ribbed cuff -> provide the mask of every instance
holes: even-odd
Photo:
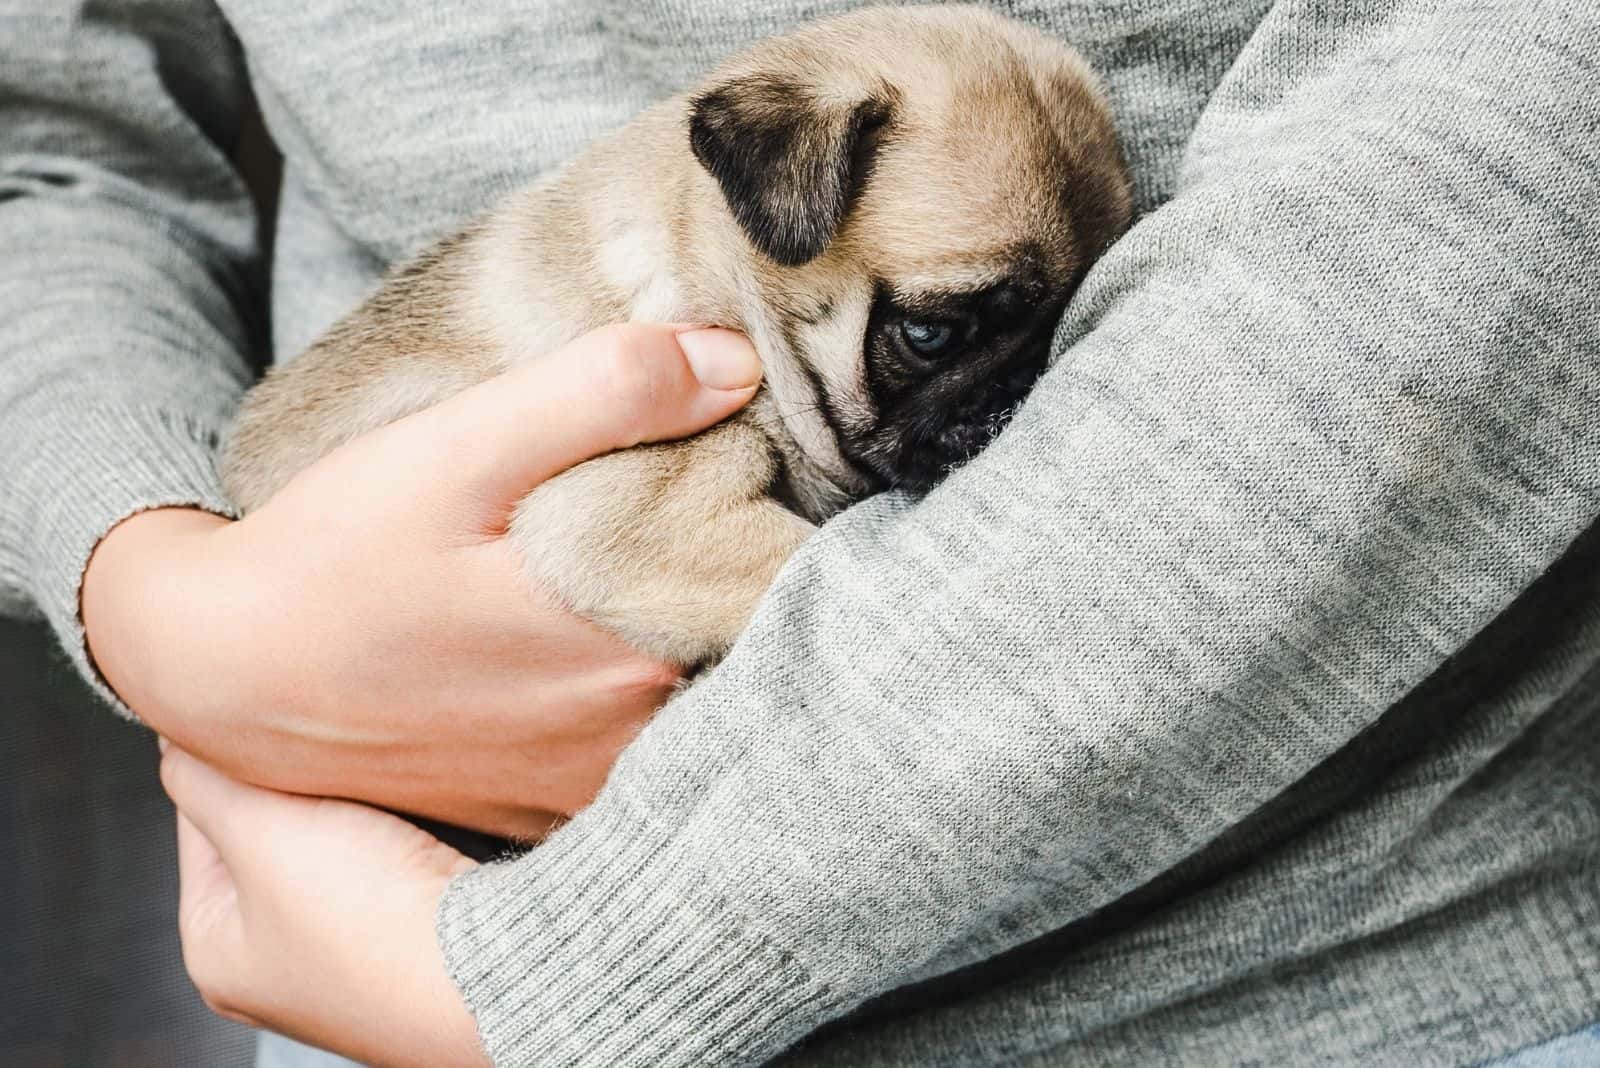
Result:
[[[81,584],[89,558],[103,536],[125,518],[153,507],[192,506],[230,518],[238,514],[226,498],[212,464],[221,426],[203,425],[186,416],[149,408],[100,407],[78,410],[69,402],[56,405],[49,420],[26,420],[16,437],[20,439],[12,490],[17,495],[3,505],[24,530],[26,584],[31,597],[52,626],[75,667],[103,699],[122,715],[136,719],[92,667],[80,612]]]
[[[544,844],[519,860],[486,865],[455,880],[440,902],[438,930],[449,968],[478,1024],[480,1036],[495,1065],[667,1066],[759,1063],[775,1055],[839,1011],[839,1001],[796,960],[753,930],[672,837],[630,812],[621,800],[607,794]]]

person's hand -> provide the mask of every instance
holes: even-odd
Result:
[[[403,820],[364,805],[290,795],[241,784],[170,745],[161,764],[161,780],[178,808],[179,930],[186,969],[208,1006],[223,1016],[337,1052],[369,1065],[432,1068],[487,1064],[471,1017],[449,977],[436,939],[434,918],[440,896],[451,877],[474,866],[470,860]]]
[[[514,505],[533,486],[584,459],[642,442],[686,436],[722,419],[753,397],[761,368],[743,336],[726,331],[629,324],[606,329],[341,448],[296,478],[261,509],[237,523],[182,508],[146,512],[120,523],[97,547],[85,576],[82,609],[94,662],[115,691],[157,732],[236,778],[290,792],[352,798],[502,835],[533,838],[593,798],[614,759],[676,684],[678,674],[543,598],[530,587],[504,531]]]

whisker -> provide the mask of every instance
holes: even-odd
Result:
[[[821,410],[821,404],[815,404],[813,405],[790,409],[779,409],[778,414],[782,417],[786,418],[791,416],[811,413]]]

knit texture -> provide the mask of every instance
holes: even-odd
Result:
[[[497,1064],[1133,1065],[1472,1065],[1600,1018],[1600,212],[1600,11],[1588,0],[1409,2],[1021,0],[999,6],[1077,44],[1105,77],[1135,174],[1141,220],[1091,273],[1065,315],[1052,369],[997,444],[923,500],[882,495],[839,516],[790,563],[728,661],[666,708],[623,755],[599,799],[543,847],[456,880],[439,910],[444,952]],[[7,462],[0,508],[0,583],[11,603],[41,606],[76,648],[74,588],[88,549],[117,513],[167,499],[209,500],[208,437],[240,388],[252,259],[247,210],[217,150],[241,68],[204,5],[149,0],[126,27],[102,6],[36,2],[0,33],[0,156],[0,418],[28,459]],[[289,357],[358,297],[380,269],[752,40],[849,3],[586,0],[439,5],[221,5],[288,167],[273,275],[274,349]]]

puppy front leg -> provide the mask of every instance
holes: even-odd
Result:
[[[686,441],[640,447],[590,460],[543,484],[520,503],[509,532],[526,559],[530,579],[582,616],[610,629],[647,654],[686,667],[714,662],[726,653],[781,567],[816,527],[775,501],[768,492],[777,468],[770,444],[750,420],[742,415]]]

